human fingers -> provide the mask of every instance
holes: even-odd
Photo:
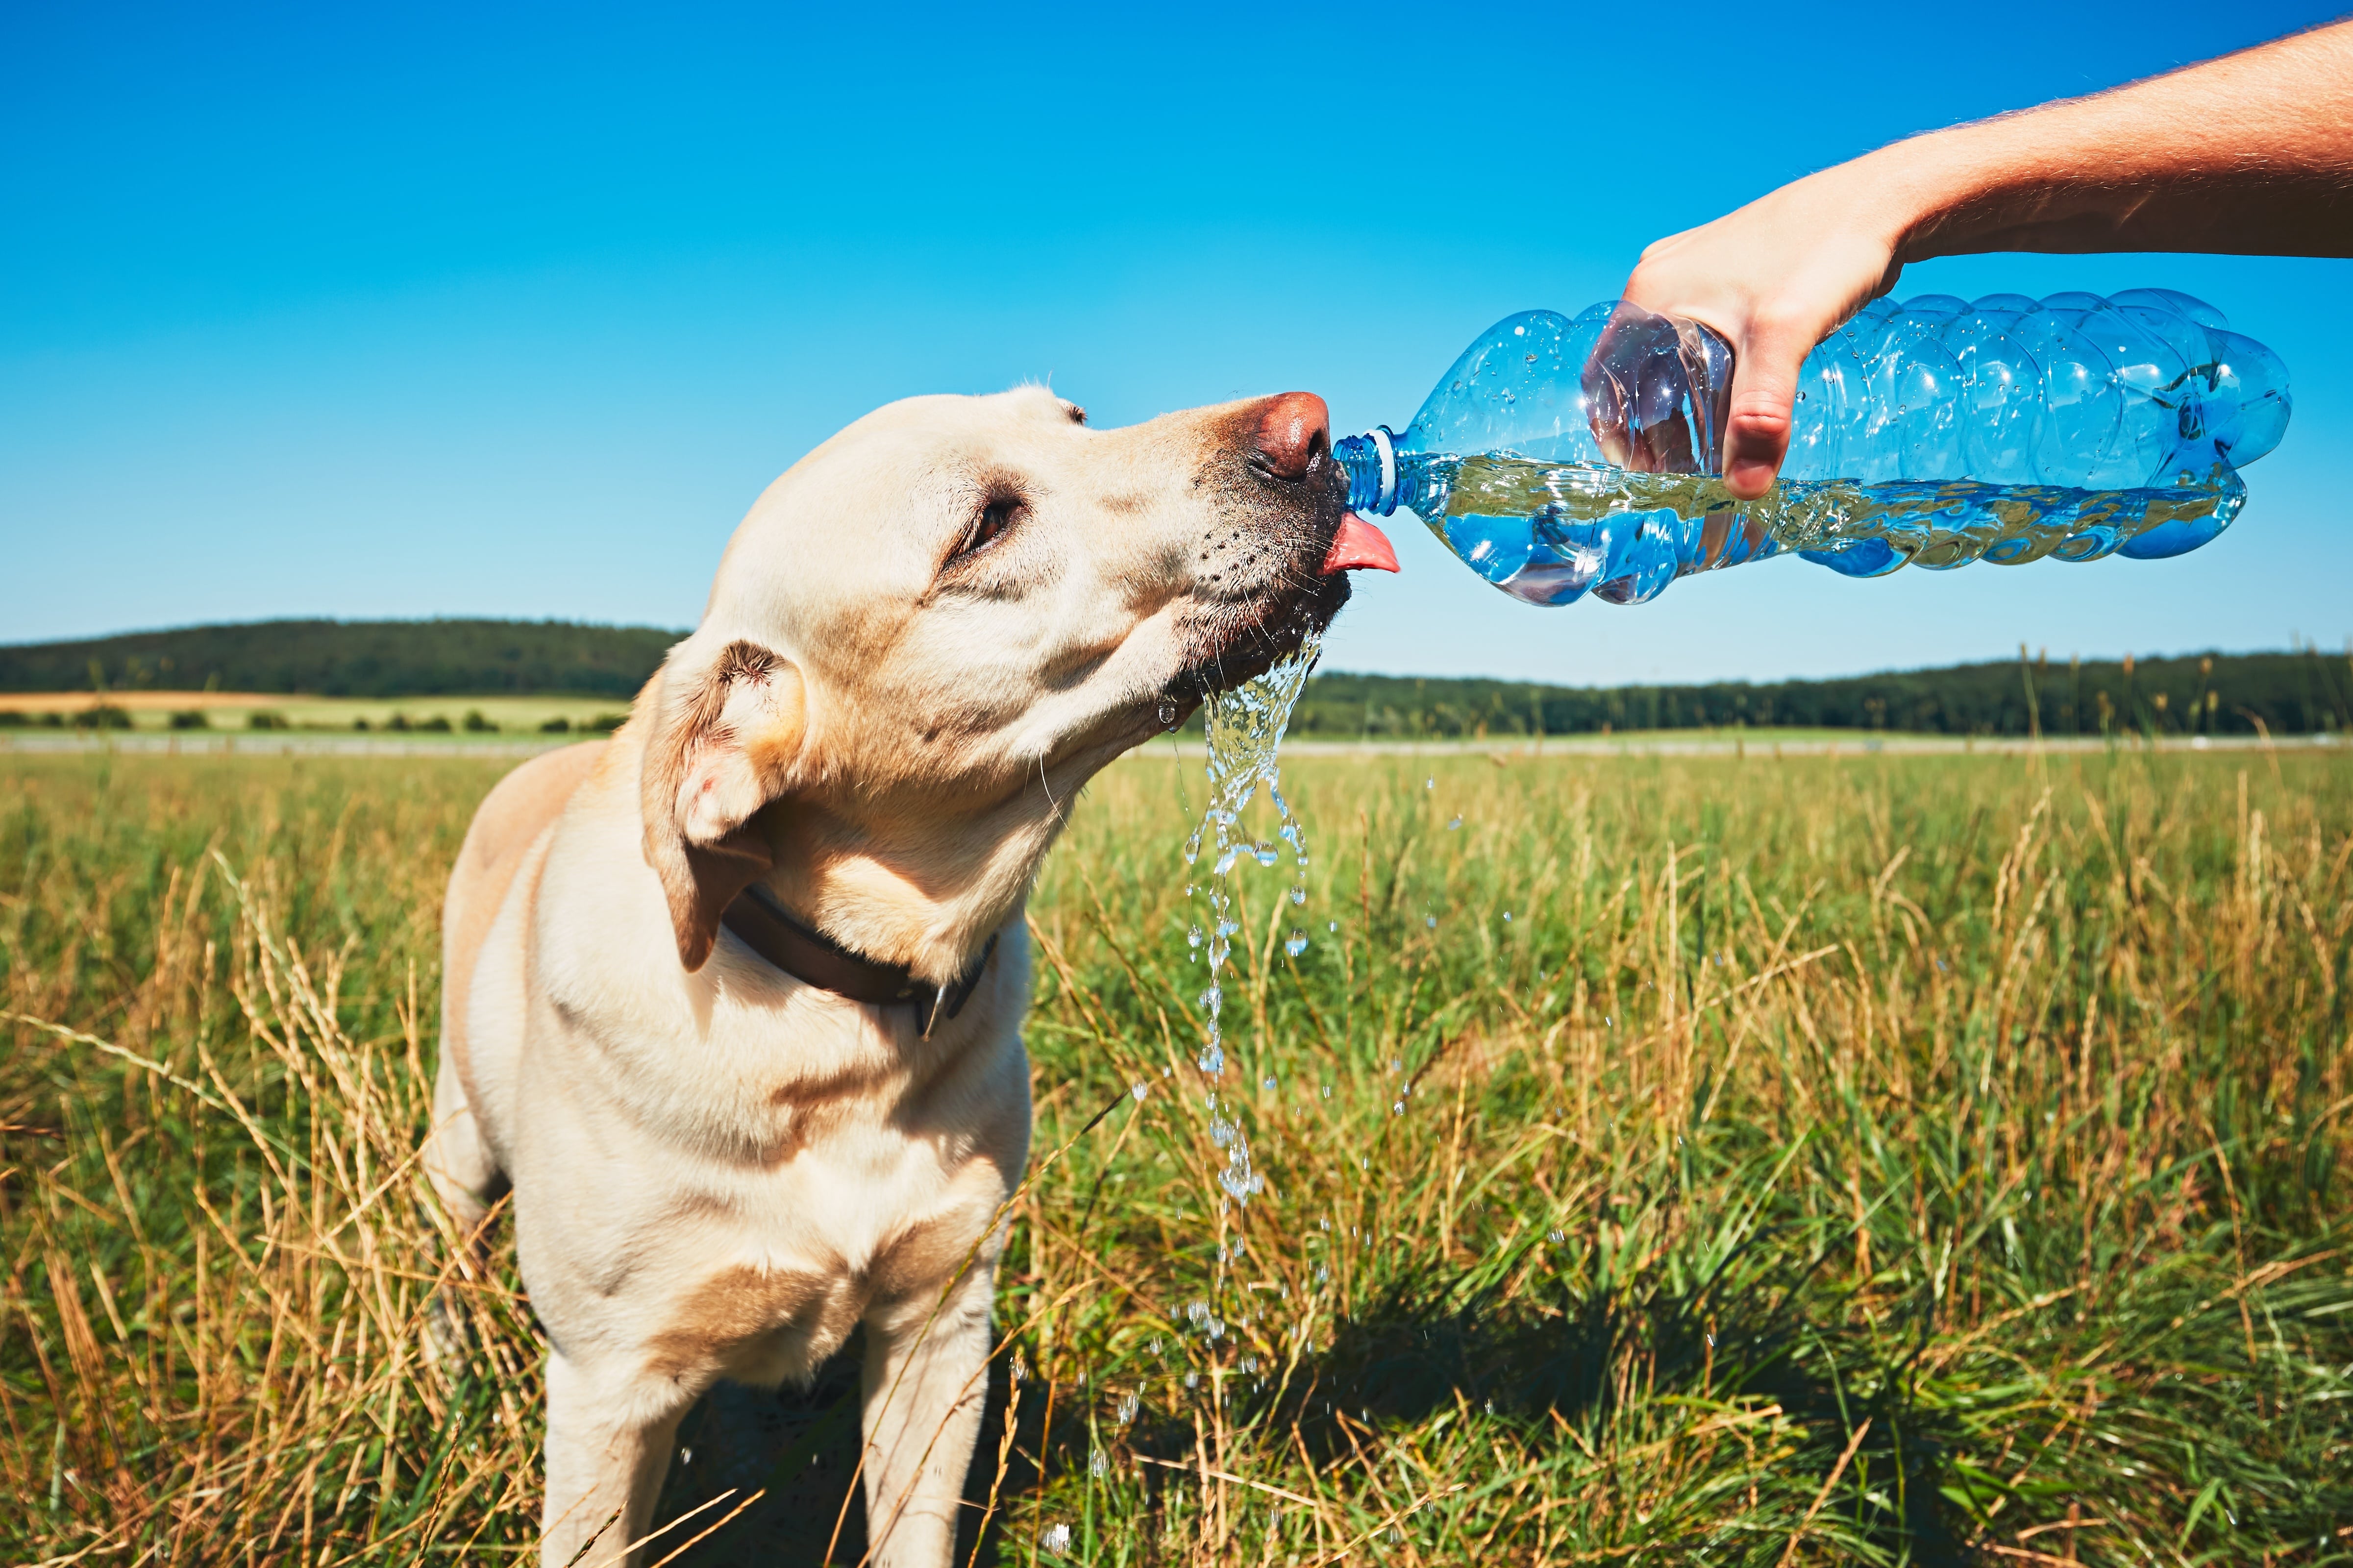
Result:
[[[1767,493],[1786,456],[1791,436],[1796,393],[1803,361],[1820,335],[1813,321],[1773,314],[1752,315],[1744,332],[1734,341],[1735,367],[1723,440],[1723,476],[1726,489],[1737,500],[1756,500]]]
[[[1881,245],[1851,241],[1826,244],[1809,257],[1805,266],[1726,325],[1709,321],[1734,344],[1735,371],[1725,419],[1723,472],[1727,489],[1738,500],[1755,500],[1764,495],[1779,473],[1794,430],[1796,399],[1805,361],[1816,346],[1868,300],[1891,289],[1903,269]]]

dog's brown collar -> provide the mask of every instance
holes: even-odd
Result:
[[[997,938],[993,932],[971,963],[950,984],[934,987],[919,983],[904,965],[885,965],[863,957],[794,917],[764,888],[754,883],[728,906],[721,917],[725,927],[766,962],[799,981],[861,1003],[887,1005],[903,1002],[913,1005],[918,1037],[928,1038],[939,1017],[955,1018],[976,988],[992,955]]]

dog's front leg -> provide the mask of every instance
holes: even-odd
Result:
[[[685,1405],[664,1399],[649,1410],[641,1380],[612,1377],[551,1349],[547,1371],[547,1416],[542,1568],[603,1568],[626,1563],[628,1546],[646,1532]]]
[[[942,1299],[931,1292],[871,1310],[866,1321],[868,1340],[863,1373],[863,1415],[869,1532],[877,1568],[937,1568],[953,1561],[961,1497],[986,1402],[994,1258],[982,1260]]]

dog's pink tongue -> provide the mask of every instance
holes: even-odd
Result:
[[[1400,569],[1391,543],[1379,529],[1350,511],[1345,514],[1320,573],[1325,575],[1343,571],[1375,569],[1395,573]]]

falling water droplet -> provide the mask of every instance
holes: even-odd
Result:
[[[1285,942],[1285,951],[1292,957],[1299,957],[1309,946],[1309,940],[1303,931],[1294,928]]]
[[[1289,895],[1291,902],[1295,906],[1303,906],[1306,900],[1306,889],[1301,885],[1294,885]]]
[[[1448,822],[1447,826],[1450,831],[1459,830],[1463,826],[1463,818],[1459,815],[1454,816]]]
[[[1141,1102],[1147,1099],[1148,1086],[1144,1082],[1139,1080],[1130,1085],[1130,1092],[1134,1101]]]
[[[1157,710],[1157,720],[1164,729],[1174,729],[1176,722],[1177,709],[1174,702],[1164,700],[1159,705]]]

